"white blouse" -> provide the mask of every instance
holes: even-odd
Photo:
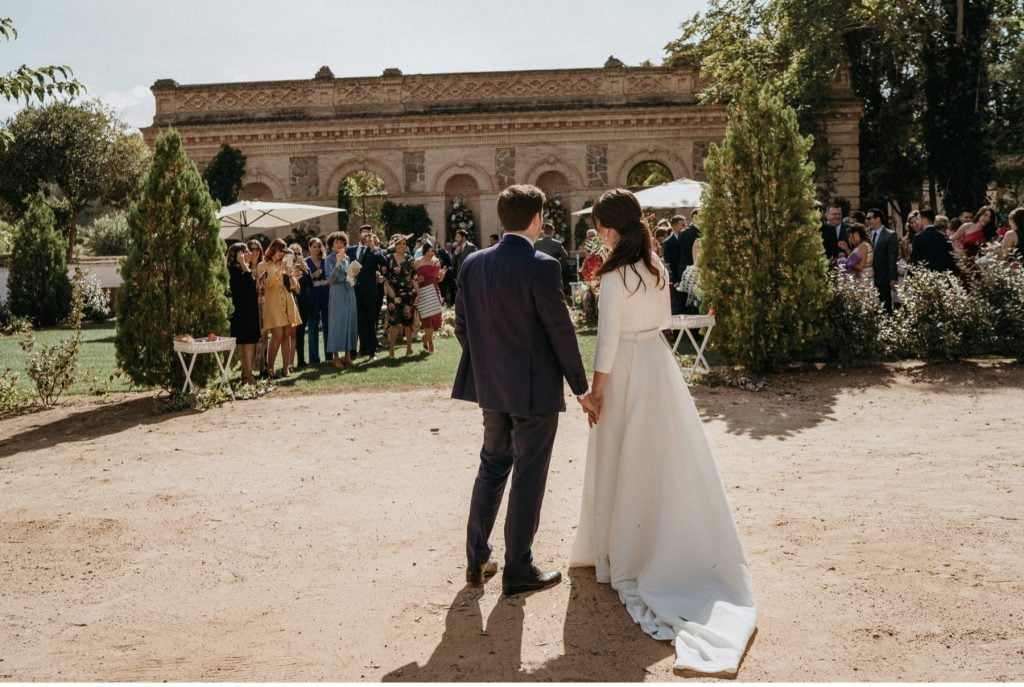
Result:
[[[603,275],[600,283],[598,331],[594,364],[594,371],[610,373],[614,365],[621,338],[634,339],[637,335],[656,336],[659,331],[671,328],[671,301],[666,268],[660,258],[652,254],[653,261],[661,275],[661,285],[642,263],[635,264],[636,271],[630,266]]]

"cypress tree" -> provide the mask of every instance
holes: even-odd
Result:
[[[726,135],[722,145],[713,145],[705,166],[708,181],[700,214],[703,234],[700,276],[706,307],[716,310],[716,345],[733,361],[755,372],[772,371],[806,353],[819,335],[828,297],[826,264],[819,232],[820,223],[814,208],[813,164],[808,161],[813,139],[800,136],[796,113],[768,90],[748,77],[729,106]]]
[[[66,242],[56,228],[56,217],[40,191],[31,196],[25,213],[17,224],[13,238],[9,282],[9,306],[12,313],[28,319],[36,326],[51,326],[65,320],[70,312],[71,298],[71,286],[67,271]]]
[[[170,128],[157,139],[152,163],[141,194],[129,212],[130,248],[120,270],[124,283],[118,294],[116,348],[118,363],[135,384],[173,389],[180,388],[184,380],[184,373],[173,351],[173,337],[183,334],[225,333],[227,326],[227,274],[214,203],[195,165],[185,154],[179,133]],[[197,385],[206,382],[217,368],[210,356],[198,356],[192,378]]]
[[[246,157],[240,150],[224,142],[202,174],[207,183],[211,196],[225,206],[236,202],[245,172]]]

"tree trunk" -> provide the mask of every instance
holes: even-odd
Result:
[[[73,253],[77,237],[77,226],[81,210],[74,210],[71,214],[68,232],[67,262],[70,264],[73,257]]]
[[[961,44],[963,39],[964,29],[965,5],[965,0],[957,0],[957,17],[955,41],[957,45]]]

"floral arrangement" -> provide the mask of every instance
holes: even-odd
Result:
[[[452,209],[449,215],[448,230],[449,238],[454,237],[455,232],[460,229],[466,230],[473,236],[475,223],[471,209],[469,207],[465,196],[460,194],[453,199],[452,205]]]
[[[543,217],[544,221],[551,224],[554,228],[554,235],[559,240],[564,242],[568,226],[566,219],[566,209],[559,193],[554,193],[544,202],[543,213]]]
[[[583,248],[587,251],[587,255],[581,267],[581,287],[578,292],[574,292],[574,303],[579,309],[581,314],[577,322],[577,326],[595,327],[598,320],[598,302],[600,290],[600,279],[598,272],[605,259],[605,253],[601,239],[594,238],[584,243]]]

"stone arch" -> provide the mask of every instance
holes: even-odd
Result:
[[[443,193],[450,178],[461,174],[470,176],[475,180],[479,192],[492,192],[496,190],[496,181],[489,173],[477,164],[463,160],[459,160],[443,167],[434,177],[430,187],[437,193]]]
[[[619,167],[614,177],[614,184],[620,187],[625,187],[628,175],[633,168],[641,162],[650,161],[658,162],[668,168],[674,178],[687,177],[692,177],[688,166],[683,159],[668,149],[654,146],[646,146],[627,157]]]
[[[328,178],[328,183],[324,190],[331,197],[335,197],[339,186],[344,179],[351,174],[364,170],[375,173],[384,183],[389,196],[402,194],[403,189],[398,177],[387,164],[379,160],[371,158],[356,158],[337,165],[331,172]]]
[[[252,185],[261,185],[268,189],[271,197],[264,200],[278,199],[278,200],[287,198],[286,187],[277,177],[262,169],[257,168],[252,170],[247,170],[242,180],[242,188]]]
[[[548,156],[533,166],[523,178],[530,184],[537,185],[538,180],[545,174],[553,171],[561,173],[567,180],[571,188],[576,189],[583,189],[587,187],[583,176],[576,167],[554,156]]]
[[[461,171],[447,177],[443,189],[444,198],[445,224],[443,234],[446,240],[454,240],[454,235],[447,219],[451,211],[451,203],[459,195],[464,196],[474,219],[475,225],[471,230],[475,242],[479,245],[483,238],[481,232],[482,231],[480,197],[480,185],[476,176],[465,171]]]
[[[238,194],[238,200],[249,200],[270,201],[274,199],[274,193],[267,184],[263,182],[251,182],[242,186]]]

